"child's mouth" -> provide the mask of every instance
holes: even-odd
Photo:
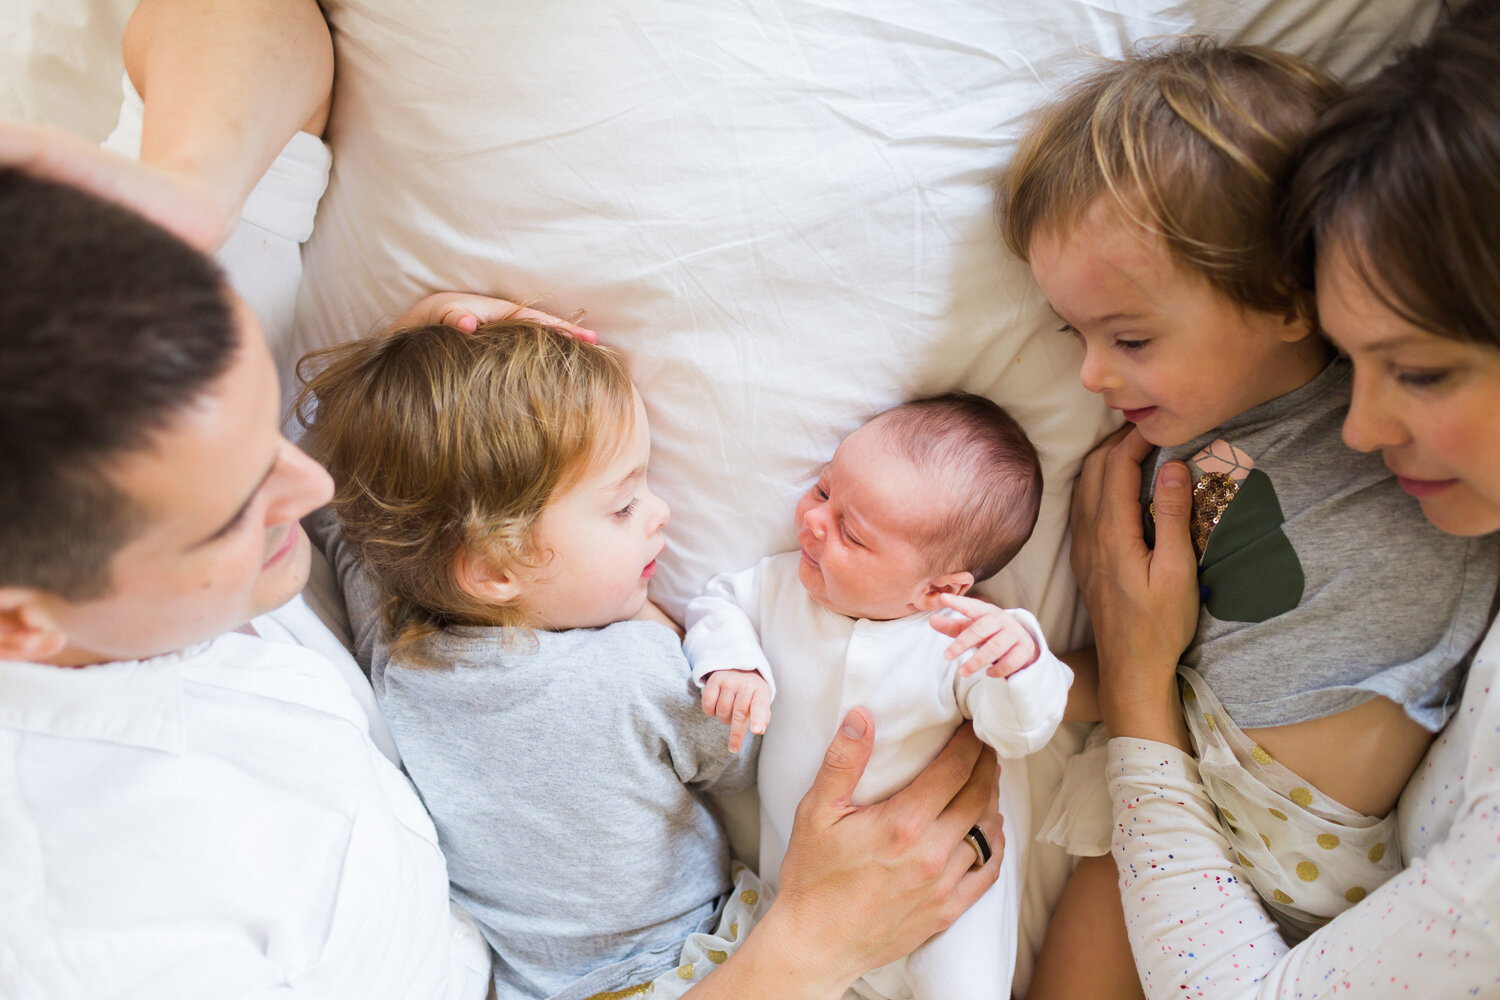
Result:
[[[649,579],[654,576],[657,568],[657,560],[653,559],[642,571],[641,576],[644,579]]]
[[[1158,408],[1154,406],[1135,409],[1125,409],[1121,411],[1123,416],[1132,423],[1140,423],[1155,413]]]

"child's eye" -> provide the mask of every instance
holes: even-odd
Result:
[[[842,536],[847,543],[853,546],[860,548],[864,547],[860,541],[849,531],[846,524],[840,522],[840,531]]]
[[[1071,325],[1066,323],[1058,327],[1057,332],[1067,334],[1076,338],[1081,336],[1076,328]]]
[[[1135,338],[1117,337],[1114,342],[1117,347],[1128,351],[1137,350],[1144,347],[1149,343],[1149,339],[1139,338]]]
[[[820,484],[814,486],[814,494],[819,502],[826,502],[829,498],[829,494],[825,488]]]
[[[633,514],[637,508],[639,502],[637,498],[632,498],[624,507],[616,511],[613,516],[621,520],[628,520]]]
[[[1445,381],[1451,374],[1451,370],[1441,369],[1403,369],[1396,372],[1396,380],[1407,387],[1419,389],[1435,387]]]

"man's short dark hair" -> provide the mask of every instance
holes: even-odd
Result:
[[[138,525],[140,514],[108,478],[109,464],[140,449],[228,368],[239,339],[222,274],[208,258],[140,215],[75,189],[7,169],[0,171],[0,461],[0,585],[40,588],[68,600],[85,600],[108,592],[110,559]]]

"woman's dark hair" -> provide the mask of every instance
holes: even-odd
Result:
[[[1500,346],[1500,0],[1474,0],[1437,28],[1425,42],[1404,52],[1395,62],[1332,107],[1315,127],[1291,184],[1283,218],[1283,244],[1311,312],[1317,254],[1338,245],[1364,280],[1385,306],[1415,326],[1454,339]]]

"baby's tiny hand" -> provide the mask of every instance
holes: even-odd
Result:
[[[746,729],[757,735],[763,734],[769,721],[770,709],[770,685],[759,673],[752,670],[727,669],[710,672],[705,683],[702,703],[704,712],[731,726],[729,752],[738,752],[743,744]]]
[[[990,603],[975,598],[945,594],[940,599],[946,609],[931,616],[928,622],[938,631],[955,639],[945,651],[945,658],[952,660],[969,650],[973,651],[969,659],[959,666],[960,676],[968,676],[984,667],[990,677],[1007,677],[1030,665],[1038,656],[1038,645],[1031,635],[1014,617]]]

